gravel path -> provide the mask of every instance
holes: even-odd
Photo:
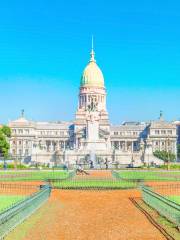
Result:
[[[133,204],[129,199],[135,197],[140,197],[139,191],[135,190],[110,190],[106,191],[82,190],[53,190],[50,198],[47,203],[28,219],[9,234],[6,240],[163,240],[165,238],[148,220]],[[112,178],[110,171],[90,171],[90,175],[84,176],[76,176],[76,178],[97,178]]]
[[[97,191],[62,190],[53,190],[52,194],[48,202],[39,210],[26,221],[15,229],[6,239],[11,240],[19,239],[20,240],[66,240],[114,240],[159,240],[166,239],[162,235],[147,219],[132,203],[129,199],[131,197],[139,197],[140,193],[136,190]]]

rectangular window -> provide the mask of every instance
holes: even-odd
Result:
[[[62,131],[60,131],[60,136],[64,136],[64,132]]]
[[[159,134],[159,130],[155,130],[155,134]]]
[[[120,142],[116,141],[114,143],[114,149],[119,149],[119,143]]]
[[[27,157],[29,153],[28,149],[25,149],[25,154]]]

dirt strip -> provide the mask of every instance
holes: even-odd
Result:
[[[33,193],[38,191],[39,190],[39,186],[44,184],[46,183],[38,181],[30,182],[17,182],[14,181],[10,182],[0,182],[0,195],[28,195],[33,194]]]
[[[100,179],[98,180],[105,179],[113,179],[112,175],[110,170],[91,170],[87,171],[85,170],[88,174],[89,175],[83,174],[79,174],[74,177],[74,179],[93,179],[91,180],[96,179]]]
[[[26,221],[20,225],[12,232],[9,235],[6,239],[9,240],[57,240],[85,240],[141,240],[162,240],[166,238],[148,221],[145,215],[140,212],[133,204],[130,199],[133,197],[139,197],[140,193],[136,190],[97,191],[62,190],[53,190],[49,201]]]

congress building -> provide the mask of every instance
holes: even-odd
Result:
[[[16,120],[9,122],[9,126],[12,130],[12,136],[10,140],[10,152],[13,158],[20,158],[24,161],[28,161],[51,165],[59,165],[64,163],[75,164],[80,163],[87,164],[91,161],[94,165],[108,161],[110,165],[117,164],[124,166],[139,166],[143,164],[163,164],[162,160],[157,158],[152,154],[156,150],[165,150],[176,154],[177,137],[176,130],[176,125],[172,122],[168,122],[163,119],[162,112],[157,120],[146,123],[144,122],[125,122],[120,125],[111,125],[109,118],[108,111],[106,107],[106,91],[104,79],[102,72],[96,63],[94,50],[92,49],[90,55],[90,59],[82,74],[80,85],[78,105],[74,121],[70,122],[59,121],[57,122],[36,122],[26,119],[23,111],[20,117]]]

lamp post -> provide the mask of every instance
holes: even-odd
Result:
[[[149,149],[151,145],[148,140],[148,143],[146,140],[145,148],[147,149],[146,153],[147,151],[147,161],[148,159],[147,166],[149,171],[150,167],[150,163],[149,156],[150,155],[149,152],[150,150]]]
[[[147,154],[147,165],[148,171],[150,169],[149,156],[149,145],[146,141],[146,146],[144,147],[148,150],[146,150]]]
[[[134,158],[133,152],[132,150],[132,154],[131,161],[132,167],[134,167],[134,161],[135,163]]]
[[[167,170],[169,170],[170,166],[169,167],[170,162],[169,153],[169,147],[170,143],[169,134],[167,137],[167,144],[166,148],[167,154]]]
[[[16,152],[14,153],[16,153],[14,165],[15,171],[17,168],[17,152],[18,148],[17,143],[17,138],[16,135],[14,139],[15,139],[16,148]]]
[[[4,161],[4,170],[7,170],[7,165],[5,157],[3,157]]]
[[[150,168],[149,155],[149,144],[147,145],[148,151],[148,171]]]

